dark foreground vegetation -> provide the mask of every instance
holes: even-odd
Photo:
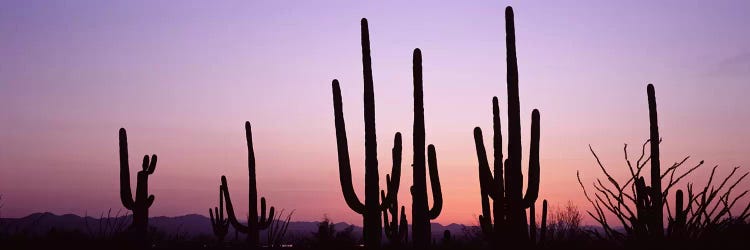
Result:
[[[416,48],[413,53],[413,93],[414,102],[412,159],[413,181],[408,190],[412,198],[411,220],[404,214],[407,208],[398,202],[402,160],[402,134],[397,132],[393,138],[392,165],[383,190],[379,185],[374,89],[368,21],[361,20],[362,57],[364,80],[365,192],[363,200],[354,192],[340,83],[333,79],[332,88],[340,183],[346,206],[363,217],[362,228],[338,227],[326,218],[309,232],[290,232],[289,227],[294,211],[277,210],[272,205],[267,209],[265,196],[258,199],[256,167],[250,122],[245,123],[249,181],[249,212],[235,211],[226,175],[220,177],[218,205],[208,205],[210,222],[203,223],[210,233],[189,236],[176,231],[162,231],[153,226],[148,215],[156,196],[148,194],[148,177],[156,172],[157,155],[144,156],[141,171],[137,172],[135,196],[131,190],[127,135],[124,128],[119,131],[120,161],[120,194],[123,206],[129,211],[130,216],[101,216],[95,225],[86,224],[85,230],[47,229],[41,232],[20,228],[6,220],[0,220],[0,245],[4,249],[352,249],[710,249],[747,249],[750,244],[750,206],[735,206],[749,191],[736,189],[749,175],[734,167],[726,177],[715,176],[718,166],[714,168],[704,186],[680,182],[703,165],[703,161],[684,169],[688,158],[662,169],[655,86],[648,84],[647,92],[650,133],[638,159],[632,163],[625,145],[625,159],[631,175],[621,181],[610,174],[591,147],[591,151],[606,178],[597,179],[588,187],[578,172],[579,183],[593,210],[585,212],[600,225],[587,228],[581,225],[582,215],[575,204],[552,206],[543,199],[538,207],[542,169],[539,162],[541,111],[534,109],[531,113],[527,174],[523,172],[519,82],[513,9],[508,7],[505,12],[507,83],[507,152],[504,156],[500,103],[497,97],[492,98],[492,166],[489,160],[481,127],[474,128],[473,135],[476,147],[481,209],[475,226],[463,226],[458,230],[435,230],[430,221],[438,218],[442,210],[442,189],[438,169],[437,146],[426,143],[423,92],[422,50]],[[433,203],[428,202],[428,176]]]

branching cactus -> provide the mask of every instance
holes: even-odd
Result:
[[[139,240],[145,240],[148,228],[148,211],[155,199],[154,195],[148,195],[148,176],[154,173],[158,157],[154,154],[149,158],[148,154],[143,157],[142,170],[137,173],[137,182],[135,199],[133,199],[130,184],[129,162],[128,153],[127,136],[125,128],[120,128],[119,133],[120,176],[120,195],[123,206],[127,209],[132,211],[133,217],[133,222],[131,226]]]
[[[220,243],[224,241],[225,236],[227,235],[229,226],[229,222],[224,216],[223,198],[221,186],[219,188],[219,207],[214,207],[213,211],[209,208],[210,219],[214,235],[215,235]],[[215,219],[214,214],[217,214]]]
[[[399,218],[398,202],[397,199],[392,201],[388,207],[384,208],[382,212],[383,216],[384,234],[389,241],[392,246],[399,246],[405,244],[408,240],[408,221],[405,212],[405,207],[401,205],[400,216]],[[381,190],[381,199],[384,200],[386,199],[386,195],[385,191]],[[388,175],[386,177],[388,183],[390,183],[390,179]],[[389,214],[391,215],[392,221],[389,221]]]
[[[268,217],[266,217],[266,202],[264,197],[261,197],[260,217],[258,214],[255,163],[254,151],[253,147],[251,126],[249,122],[246,122],[245,125],[248,154],[249,188],[248,209],[248,224],[244,225],[240,223],[235,215],[234,209],[231,199],[225,175],[221,177],[221,191],[226,201],[226,208],[229,221],[235,230],[248,235],[247,239],[250,246],[255,247],[259,246],[259,231],[268,228],[274,217],[274,207],[270,208]]]
[[[343,113],[341,92],[338,80],[332,82],[335,124],[336,132],[340,181],[343,195],[348,206],[355,212],[363,215],[363,234],[365,248],[372,249],[380,247],[382,230],[381,217],[381,211],[390,206],[396,198],[400,181],[401,161],[401,134],[397,132],[394,139],[393,156],[393,166],[391,172],[391,179],[385,199],[381,202],[379,195],[379,180],[375,123],[375,113],[374,92],[370,51],[368,23],[364,17],[361,21],[361,33],[362,55],[364,82],[364,109],[365,131],[365,200],[364,205],[354,191],[352,184],[351,169],[346,131]]]
[[[498,101],[497,97],[493,97],[493,150],[494,161],[493,166],[494,174],[490,169],[483,140],[482,131],[478,126],[474,130],[474,136],[479,166],[480,192],[482,199],[482,213],[479,217],[480,225],[484,233],[494,244],[498,244],[503,238],[512,243],[529,242],[530,237],[526,213],[526,209],[531,207],[538,198],[540,175],[539,157],[540,125],[540,119],[539,110],[532,110],[531,133],[527,187],[526,192],[522,194],[523,182],[521,167],[522,162],[520,112],[518,81],[518,71],[515,42],[513,11],[511,7],[507,7],[505,12],[506,24],[507,74],[508,110],[508,159],[503,159],[501,130]],[[493,210],[490,214],[489,197],[493,200]]]
[[[431,143],[427,149],[427,160],[433,197],[433,207],[429,209],[427,196],[425,156],[425,132],[422,67],[422,55],[420,49],[415,49],[413,55],[414,100],[413,150],[413,186],[411,187],[412,201],[412,232],[413,242],[415,249],[424,249],[429,248],[431,240],[431,235],[430,220],[436,219],[441,212],[443,203],[437,164],[437,160],[435,148]]]

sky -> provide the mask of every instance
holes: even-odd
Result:
[[[404,158],[401,187],[411,186],[411,146],[413,114],[411,58],[414,47],[423,52],[425,118],[428,144],[436,145],[444,203],[442,214],[434,222],[475,224],[480,207],[477,161],[472,132],[476,125],[484,129],[485,145],[491,140],[491,98],[500,98],[503,127],[507,129],[504,6],[514,6],[517,38],[524,163],[527,158],[531,110],[541,111],[541,197],[556,207],[570,201],[584,212],[589,207],[575,177],[578,170],[587,185],[602,175],[587,145],[591,145],[616,177],[627,177],[622,145],[629,144],[633,158],[648,135],[646,84],[654,83],[658,103],[663,167],[690,155],[688,166],[705,159],[707,167],[698,170],[691,180],[703,182],[715,164],[724,175],[735,165],[749,171],[750,84],[749,1],[531,1],[405,1],[78,1],[4,1],[0,2],[0,171],[1,217],[21,217],[38,211],[95,215],[110,209],[123,209],[119,199],[118,128],[128,129],[133,184],[142,154],[158,154],[158,164],[148,190],[157,197],[149,215],[207,214],[207,208],[216,206],[221,174],[227,176],[237,211],[247,211],[247,166],[243,123],[249,120],[253,126],[259,193],[278,209],[294,210],[294,220],[320,220],[325,214],[333,220],[361,224],[362,218],[346,206],[339,183],[331,88],[331,79],[340,79],[355,190],[363,200],[364,182],[362,77],[359,20],[364,17],[369,21],[373,65],[381,188],[390,169],[390,154],[394,132],[404,133]],[[407,187],[398,194],[402,205],[411,206]],[[749,181],[739,187],[750,189]]]

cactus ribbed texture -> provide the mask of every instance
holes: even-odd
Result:
[[[483,139],[481,128],[477,127],[473,130],[478,159],[481,196],[482,200],[482,215],[478,216],[483,231],[495,245],[499,245],[502,238],[512,243],[522,243],[529,242],[530,236],[525,209],[532,207],[538,197],[540,176],[539,155],[540,127],[539,122],[540,118],[539,111],[535,109],[532,112],[529,168],[526,193],[522,193],[523,183],[523,176],[521,172],[521,166],[522,162],[520,112],[518,81],[518,71],[515,42],[513,11],[511,7],[507,7],[505,12],[506,24],[507,74],[508,109],[508,158],[503,160],[502,147],[502,139],[497,96],[493,98],[493,135],[494,176],[490,170]],[[489,197],[493,199],[493,211],[490,215]]]
[[[337,145],[340,180],[343,195],[348,206],[355,212],[363,215],[363,234],[365,248],[371,249],[380,247],[382,228],[380,215],[382,210],[391,206],[395,201],[400,183],[401,159],[401,134],[397,132],[394,139],[393,158],[393,166],[391,171],[390,180],[387,188],[388,192],[381,204],[379,194],[379,182],[375,120],[375,113],[374,92],[370,51],[369,31],[367,19],[362,18],[361,23],[361,37],[364,83],[364,109],[365,131],[365,200],[364,205],[354,191],[352,184],[351,169],[343,111],[341,92],[338,80],[333,80],[332,84]]]
[[[258,215],[257,200],[257,193],[255,167],[255,160],[253,147],[251,126],[249,122],[246,122],[245,125],[248,154],[249,187],[248,210],[248,222],[247,226],[240,223],[235,215],[226,178],[225,176],[221,176],[221,191],[226,201],[226,208],[229,221],[235,230],[248,235],[247,239],[250,247],[259,247],[259,231],[268,228],[274,216],[274,207],[270,207],[268,217],[266,217],[266,202],[264,197],[261,197],[261,207],[260,216]]]
[[[135,199],[133,199],[130,184],[127,136],[125,128],[120,128],[119,133],[120,179],[120,196],[123,206],[127,209],[132,211],[133,218],[133,222],[131,226],[139,240],[145,240],[148,228],[148,221],[149,209],[155,199],[154,195],[148,195],[148,176],[154,173],[158,157],[154,154],[149,158],[148,154],[143,157],[142,170],[137,173],[137,182]]]
[[[434,145],[430,144],[427,149],[427,160],[433,197],[433,207],[429,209],[427,198],[425,154],[425,129],[423,95],[422,58],[421,49],[415,49],[413,56],[414,100],[413,150],[413,186],[411,187],[412,201],[412,232],[413,242],[415,249],[425,249],[430,246],[431,238],[430,220],[437,218],[442,210],[442,195],[437,166],[437,159]]]
[[[213,211],[209,208],[210,221],[212,226],[213,233],[217,238],[219,242],[223,242],[226,235],[227,235],[229,226],[229,222],[224,216],[224,211],[222,190],[220,185],[219,190],[219,207],[214,207]],[[216,217],[213,217],[215,213]]]

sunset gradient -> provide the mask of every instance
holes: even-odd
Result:
[[[582,211],[589,208],[576,179],[577,169],[587,185],[602,175],[587,145],[591,145],[616,177],[626,178],[627,170],[622,152],[626,142],[635,158],[648,135],[646,84],[655,84],[662,140],[662,167],[689,156],[688,166],[705,159],[707,165],[693,176],[700,186],[714,164],[723,176],[736,165],[750,171],[750,27],[750,1],[577,1],[565,4],[560,1],[460,1],[439,4],[432,1],[386,1],[382,3],[345,1],[1,1],[0,5],[0,188],[2,217],[20,217],[39,211],[96,215],[108,209],[122,209],[118,194],[118,128],[127,128],[132,166],[137,166],[143,154],[158,154],[159,168],[150,178],[150,190],[156,197],[150,216],[204,214],[217,203],[221,174],[228,177],[238,211],[247,211],[247,162],[243,123],[249,120],[253,127],[259,194],[278,209],[295,209],[293,220],[310,221],[324,217],[361,225],[362,217],[346,207],[339,182],[330,80],[340,80],[351,156],[354,188],[360,196],[364,193],[363,92],[359,20],[365,16],[369,21],[373,65],[381,188],[385,188],[394,133],[402,132],[404,140],[400,201],[410,208],[412,115],[412,50],[419,47],[423,53],[426,138],[437,150],[444,203],[442,214],[433,222],[475,224],[480,207],[477,161],[472,132],[476,125],[490,132],[493,96],[499,97],[504,130],[506,125],[504,7],[511,4],[515,11],[524,158],[527,154],[531,111],[536,107],[541,113],[541,170],[540,199],[547,199],[553,207],[572,200]],[[741,199],[742,209],[750,199]],[[740,189],[750,189],[747,181]]]

